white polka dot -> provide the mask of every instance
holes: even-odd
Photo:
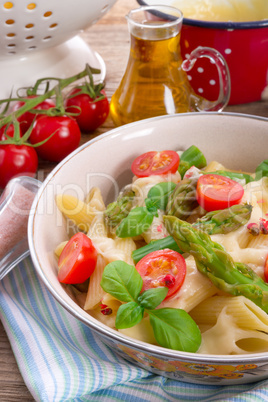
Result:
[[[210,86],[211,84],[212,86],[216,84],[216,81],[212,79],[209,81]]]
[[[192,80],[192,76],[191,75],[187,75],[188,80],[191,81]]]
[[[204,91],[203,88],[198,88],[198,92],[201,93],[205,92]]]
[[[188,59],[189,59],[190,55],[191,54],[186,53],[188,54],[185,54],[185,58]]]
[[[228,48],[224,50],[225,54],[231,54],[232,50]]]
[[[203,73],[204,71],[204,69],[202,67],[198,67],[197,70],[199,73]]]

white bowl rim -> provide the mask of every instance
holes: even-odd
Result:
[[[137,127],[151,121],[154,122],[158,120],[167,119],[183,116],[191,118],[194,115],[198,116],[203,115],[211,115],[235,117],[246,119],[251,119],[268,122],[268,118],[260,116],[247,114],[226,112],[194,112],[192,113],[184,113],[173,115],[169,115],[159,116],[131,123],[112,129],[85,143],[70,154],[57,165],[49,174],[42,184],[33,202],[30,213],[28,223],[28,240],[30,253],[35,269],[37,273],[48,290],[60,305],[61,305],[71,314],[81,322],[82,322],[92,330],[106,338],[129,347],[136,348],[145,353],[155,355],[159,358],[172,359],[170,360],[178,359],[185,360],[189,362],[224,364],[230,363],[235,364],[241,364],[246,362],[248,364],[258,363],[258,364],[267,362],[267,353],[244,354],[238,355],[213,355],[185,352],[163,348],[163,347],[152,345],[132,338],[116,331],[101,323],[93,318],[89,326],[89,321],[78,314],[76,310],[62,300],[57,293],[44,274],[39,262],[38,256],[35,251],[33,231],[34,231],[34,224],[35,212],[39,201],[45,188],[50,181],[62,167],[75,155],[95,142],[109,136],[119,136],[122,129],[124,131],[133,126]]]

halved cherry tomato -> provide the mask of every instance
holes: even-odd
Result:
[[[266,282],[268,283],[268,255],[267,255],[264,267],[264,277]]]
[[[58,274],[58,278],[61,283],[72,284],[77,284],[82,283],[90,277],[94,271],[96,266],[97,258],[97,252],[92,242],[89,237],[84,234],[80,232],[71,237],[71,238],[65,246],[59,258],[58,264],[59,270]]]
[[[244,192],[242,185],[235,181],[227,177],[215,174],[204,174],[198,178],[196,193],[199,205],[207,211],[212,211],[217,210],[224,209],[236,204],[239,204],[243,196]]]
[[[186,273],[186,265],[185,260],[182,255],[175,251],[168,249],[161,250],[158,250],[148,254],[137,263],[136,268],[143,280],[142,292],[143,291],[153,288],[162,287],[168,287],[168,292],[165,300],[169,298],[179,290],[184,281]]]
[[[170,150],[158,152],[154,151],[145,153],[141,155],[134,160],[132,164],[131,169],[134,175],[138,177],[146,177],[152,175],[158,175],[170,173],[175,173],[178,168],[180,159],[178,154],[174,151]]]

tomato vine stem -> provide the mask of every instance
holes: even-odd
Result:
[[[4,117],[0,121],[0,128],[12,122],[16,117],[16,119],[25,113],[32,109],[46,99],[56,95],[59,90],[60,92],[69,85],[78,80],[87,76],[89,76],[90,81],[92,78],[91,74],[99,74],[100,70],[91,67],[87,64],[84,70],[77,74],[73,76],[66,78],[61,79],[61,78],[50,77],[37,80],[32,90],[28,90],[32,93],[30,94],[36,93],[41,83],[51,81],[58,81],[57,85],[55,85],[52,89],[48,90],[43,94],[31,99],[27,98],[19,98],[21,101],[25,101],[25,104],[16,111]],[[0,100],[0,104],[7,103],[18,100],[18,98],[9,98],[7,99]]]

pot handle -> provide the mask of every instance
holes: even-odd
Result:
[[[9,272],[23,259],[29,254],[27,231],[28,220],[32,204],[36,194],[41,185],[41,182],[31,177],[25,176],[20,176],[9,181],[2,194],[0,200],[0,281]]]
[[[189,58],[185,59],[182,64],[182,68],[185,72],[189,72],[193,67],[198,58],[202,58],[205,57],[210,59],[212,63],[216,65],[219,76],[219,95],[217,101],[209,101],[195,94],[192,94],[193,108],[197,111],[222,111],[226,107],[228,103],[230,98],[231,88],[231,83],[229,69],[227,64],[224,58],[221,53],[214,49],[209,47],[205,47],[199,46],[191,52]]]

